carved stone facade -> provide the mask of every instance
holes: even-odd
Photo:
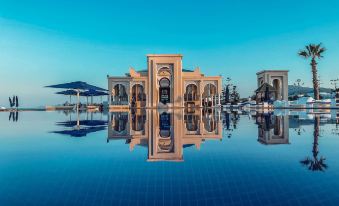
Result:
[[[130,68],[129,73],[122,77],[108,76],[108,87],[110,95],[110,108],[118,108],[122,107],[126,108],[135,107],[139,108],[144,107],[150,108],[167,107],[173,108],[174,107],[215,107],[220,106],[221,83],[221,76],[206,77],[205,75],[201,73],[199,68],[192,70],[183,69],[182,62],[182,55],[176,54],[152,54],[147,56],[147,70],[136,71],[134,68]]]
[[[265,83],[267,83],[275,88],[275,93],[273,97],[273,100],[283,100],[288,101],[288,70],[264,70],[257,73],[257,84],[258,88]]]

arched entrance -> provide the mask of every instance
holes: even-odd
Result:
[[[210,107],[215,106],[214,100],[215,100],[217,94],[217,90],[215,85],[211,84],[207,84],[204,88],[204,93],[203,91],[202,97],[202,99],[203,97],[202,102],[203,100],[202,105],[206,107]]]
[[[184,96],[185,106],[189,106],[192,105],[194,106],[199,105],[199,102],[195,102],[199,100],[198,87],[194,84],[190,84],[186,86],[186,88]]]
[[[281,90],[280,81],[278,79],[274,79],[273,82],[273,86],[276,92],[275,93],[275,100],[281,100]]]
[[[111,97],[111,101],[112,105],[127,105],[128,103],[128,97],[125,86],[121,84],[116,84],[113,88]]]
[[[161,79],[160,78],[159,85],[159,99],[161,103],[166,104],[171,102],[170,85],[171,83],[169,79],[165,77]]]
[[[139,84],[135,84],[132,88],[132,96],[131,103],[132,107],[145,107],[146,105],[146,95],[144,91],[144,87],[143,86]]]

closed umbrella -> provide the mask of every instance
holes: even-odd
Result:
[[[11,98],[9,96],[10,107],[13,107],[13,103]]]
[[[17,105],[16,104],[15,97],[13,94],[12,103],[13,101],[13,106]]]

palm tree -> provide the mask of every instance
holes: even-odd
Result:
[[[319,100],[319,85],[317,73],[317,64],[316,59],[319,59],[323,57],[322,55],[326,50],[326,48],[321,46],[323,45],[321,43],[319,44],[310,44],[305,47],[306,49],[299,51],[298,55],[307,59],[310,58],[311,58],[311,63],[313,80],[314,98],[317,100]]]
[[[307,157],[304,160],[300,161],[301,164],[308,167],[309,170],[314,171],[324,171],[328,167],[326,163],[325,162],[326,159],[323,157],[318,158],[318,154],[319,152],[318,147],[318,143],[320,122],[320,117],[318,116],[315,117],[314,128],[314,137],[312,153],[313,154],[313,158]]]

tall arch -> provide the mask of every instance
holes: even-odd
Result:
[[[275,89],[275,100],[281,100],[281,87],[280,80],[278,79],[274,79],[272,82],[273,86]]]
[[[128,104],[128,97],[127,93],[126,88],[123,84],[117,84],[113,87],[111,101],[113,105],[121,105]]]
[[[205,106],[209,107],[214,106],[213,103],[213,99],[217,94],[217,88],[214,84],[208,83],[210,84],[206,84],[204,88],[204,91],[202,95],[203,101],[202,99],[203,103],[203,106]]]
[[[188,84],[186,87],[184,96],[184,100],[187,101],[196,101],[198,97],[198,87],[194,84]]]
[[[144,87],[140,84],[135,84],[132,88],[132,96],[131,103],[132,107],[145,107],[146,105],[146,94],[144,90]]]
[[[171,81],[166,77],[164,77],[159,80],[159,99],[161,103],[166,104],[171,102],[171,91],[170,87],[171,85]]]

